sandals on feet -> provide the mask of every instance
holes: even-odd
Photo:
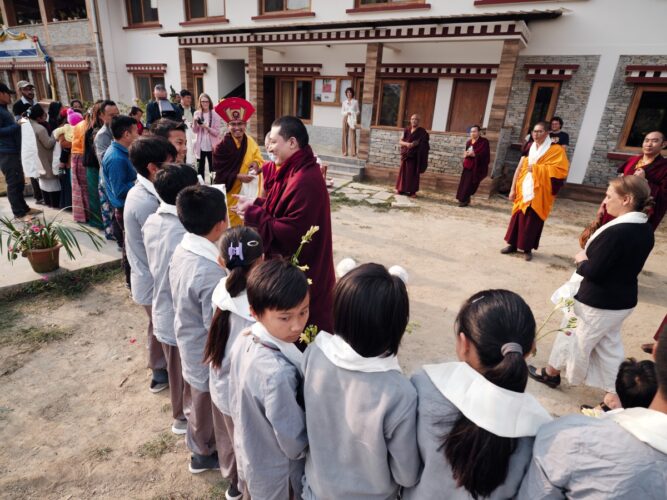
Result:
[[[545,368],[538,369],[532,365],[528,365],[529,374],[530,378],[535,380],[546,385],[551,388],[555,388],[559,386],[561,381],[560,374],[555,376],[549,376],[546,372]]]

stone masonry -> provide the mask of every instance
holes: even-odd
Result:
[[[625,68],[629,65],[667,65],[667,56],[621,56],[614,76],[614,80],[607,101],[604,112],[597,134],[589,166],[583,183],[605,188],[609,179],[616,176],[616,169],[621,163],[617,160],[611,160],[607,158],[607,153],[618,150],[618,143],[635,89],[635,84],[625,82]]]

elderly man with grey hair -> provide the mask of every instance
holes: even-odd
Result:
[[[167,90],[163,84],[156,84],[153,91],[154,100],[148,103],[146,110],[146,127],[149,128],[152,123],[162,118],[168,118],[175,121],[180,122],[182,121],[182,112],[179,106],[170,102],[168,99]]]

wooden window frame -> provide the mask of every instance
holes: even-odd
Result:
[[[184,0],[184,5],[185,17],[186,21],[189,21],[205,19],[208,17],[208,0],[203,0],[204,4],[204,16],[200,17],[193,17],[191,13],[191,2],[194,0]]]
[[[86,12],[86,17],[80,17],[72,19],[58,19],[54,20],[56,15],[56,8],[54,4],[54,0],[44,0],[44,4],[46,15],[46,23],[50,24],[57,23],[69,22],[84,21],[88,20],[89,15],[87,2],[84,0],[82,0],[82,6]]]
[[[74,99],[78,99],[84,102],[91,102],[94,100],[94,96],[92,94],[92,80],[90,81],[91,85],[91,92],[90,99],[87,99],[83,94],[84,90],[84,86],[82,85],[81,74],[88,74],[90,80],[90,72],[87,70],[63,70],[63,76],[65,81],[68,99],[70,103]],[[73,95],[70,86],[68,78],[68,74],[76,74],[78,84],[81,95],[79,96]]]
[[[50,88],[46,76],[46,70],[32,70],[32,77],[31,81],[35,87],[36,93],[40,100],[49,99],[51,96]]]
[[[346,9],[346,13],[349,14],[385,11],[410,10],[427,10],[431,8],[431,4],[426,2],[425,0],[388,0],[383,3],[365,5],[360,2],[363,0],[354,0],[354,4],[353,8]]]
[[[143,20],[145,17],[143,9],[143,2],[141,3],[142,17],[142,22],[135,22],[132,18],[131,13],[130,2],[133,0],[125,0],[126,13],[127,19],[127,26],[124,27],[124,29],[149,28],[163,27],[162,26],[159,21],[159,13],[158,15],[158,19],[154,21],[147,21]]]
[[[205,73],[203,72],[193,72],[193,104],[198,98],[200,93],[205,93],[204,86],[204,77]],[[201,92],[198,92],[196,80],[198,79],[202,79]]]
[[[227,10],[226,9],[226,0],[215,0],[223,3],[223,9],[224,13],[223,15],[209,16],[208,9],[208,4],[209,0],[204,0],[205,13],[205,17],[192,17],[190,13],[190,2],[193,0],[183,0],[185,21],[179,23],[180,26],[186,26],[206,24],[210,24],[229,23],[229,21],[226,17]]]
[[[654,91],[663,92],[667,92],[667,85],[645,84],[636,84],[635,87],[632,99],[628,108],[625,121],[617,145],[617,150],[629,152],[636,154],[643,152],[641,147],[631,147],[626,145],[632,126],[636,118],[636,114],[642,97],[644,92],[650,92]]]
[[[140,77],[145,77],[149,78],[149,89],[150,93],[154,89],[155,83],[153,82],[153,78],[160,78],[164,83],[165,79],[165,73],[147,72],[132,72],[136,97],[137,99],[141,99],[140,98],[138,90],[139,88],[137,78]],[[153,98],[152,93],[147,102]],[[193,101],[197,100],[193,97]]]
[[[251,20],[265,20],[297,17],[314,17],[315,13],[312,10],[312,0],[309,0],[308,7],[296,10],[287,10],[286,5],[288,0],[285,0],[285,7],[280,11],[265,11],[265,0],[258,0],[258,15],[251,17]]]
[[[378,104],[374,122],[377,127],[388,127],[392,128],[403,129],[401,125],[405,111],[406,93],[406,87],[408,83],[407,79],[388,79],[382,78],[379,82]],[[401,85],[401,93],[399,103],[399,108],[397,116],[397,124],[393,125],[381,125],[379,123],[384,95],[384,84],[397,84]]]
[[[532,126],[529,122],[534,110],[537,93],[539,88],[546,87],[550,87],[554,89],[550,103],[547,112],[547,117],[553,116],[557,105],[561,87],[561,81],[534,80],[533,82],[525,115],[520,137],[522,142],[529,132],[529,128]]]
[[[354,89],[355,87],[355,77],[349,76],[318,76],[313,78],[313,89],[312,104],[319,106],[325,106],[338,107],[342,105],[342,102],[340,92],[342,88],[342,81],[350,81],[352,82],[350,86]],[[336,80],[336,85],[335,100],[332,102],[324,102],[315,100],[315,89],[317,80]]]
[[[300,118],[303,123],[312,124],[314,111],[314,105],[315,105],[313,97],[314,89],[314,78],[303,76],[296,76],[275,76],[276,101],[275,106],[275,115],[279,116],[281,111],[280,106],[280,87],[282,82],[287,81],[293,82],[293,109],[288,113],[296,116],[296,108],[298,88],[297,83],[299,81],[309,81],[312,87],[311,91],[310,112],[310,119]]]

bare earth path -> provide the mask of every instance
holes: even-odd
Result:
[[[131,302],[118,274],[110,280],[94,285],[73,299],[50,293],[24,299],[19,303],[1,303],[0,313],[0,498],[219,498],[223,488],[216,472],[194,476],[187,472],[188,454],[182,439],[166,433],[170,422],[167,391],[154,396],[147,391],[149,376],[144,366],[145,313]],[[423,363],[453,359],[453,320],[463,299],[482,288],[508,288],[521,294],[530,304],[539,323],[552,308],[548,297],[572,272],[571,257],[577,252],[577,235],[596,210],[593,205],[560,199],[544,230],[541,246],[532,262],[499,254],[509,216],[509,204],[502,199],[476,200],[470,209],[455,208],[451,199],[431,195],[417,201],[418,208],[397,210],[336,202],[333,217],[335,260],[350,256],[359,262],[376,261],[387,265],[400,264],[410,272],[411,320],[399,357],[408,375]],[[667,311],[667,233],[664,226],[656,237],[656,246],[640,278],[640,304],[622,327],[627,355],[645,358],[638,345],[649,340]],[[530,382],[528,387],[553,414],[560,415],[575,411],[580,403],[599,401],[600,391],[566,386],[554,391]],[[545,363],[553,338],[539,345],[536,363]],[[40,345],[48,335],[58,339]]]

